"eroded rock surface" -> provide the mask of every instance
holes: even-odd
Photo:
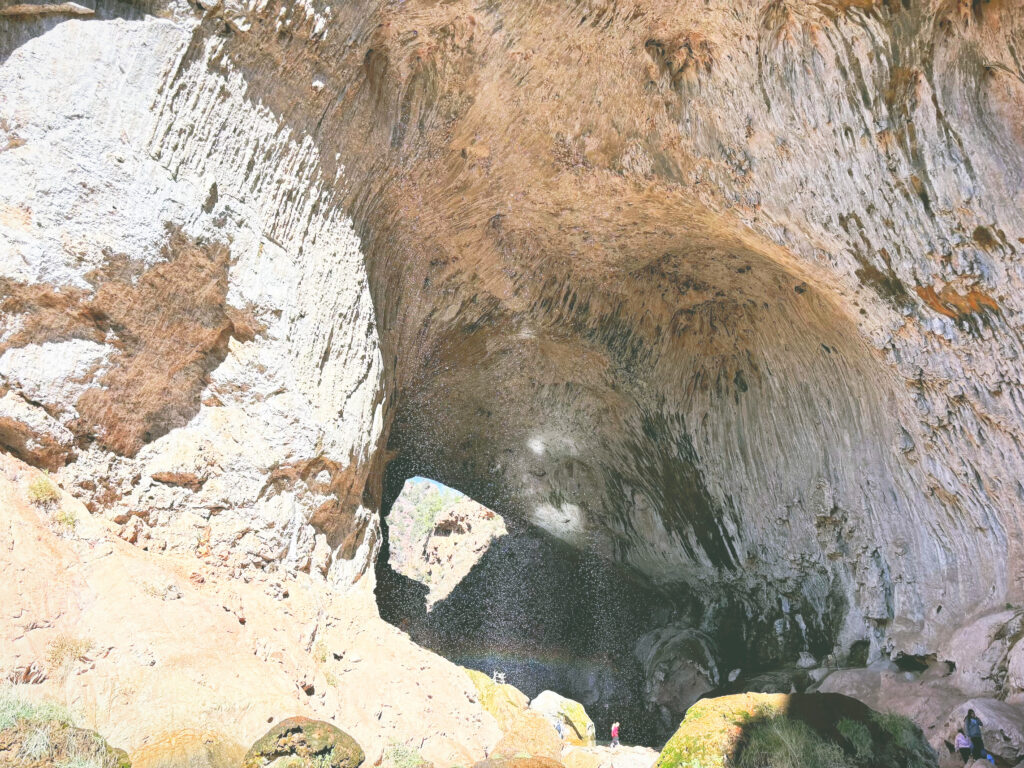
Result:
[[[213,562],[193,555],[147,552],[120,539],[117,526],[63,492],[44,504],[30,503],[28,487],[42,473],[6,456],[0,456],[0,599],[0,668],[26,697],[63,702],[111,742],[140,755],[140,768],[166,768],[169,760],[240,764],[238,745],[251,745],[274,723],[296,715],[334,723],[356,739],[372,762],[379,762],[390,743],[413,744],[427,760],[440,766],[467,765],[485,757],[502,735],[493,718],[482,710],[470,681],[458,667],[421,648],[377,616],[368,584],[342,594],[311,574],[256,574],[248,581],[231,578]]]
[[[936,654],[963,624],[1024,601],[1021,501],[1021,250],[1024,246],[1023,7],[1014,1],[851,2],[607,0],[553,4],[354,0],[103,3],[86,10],[44,3],[0,17],[0,439],[7,450],[55,475],[138,547],[202,556],[238,577],[260,571],[304,572],[346,588],[368,579],[382,540],[377,515],[407,476],[424,473],[461,489],[500,513],[631,570],[666,595],[671,621],[711,637],[724,667],[846,655],[865,642],[870,653]],[[1016,673],[1008,656],[985,680],[998,685]]]

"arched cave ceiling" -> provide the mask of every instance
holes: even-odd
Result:
[[[147,152],[174,177],[220,168],[203,207],[213,217],[250,192],[278,216],[262,231],[297,264],[342,238],[341,215],[350,216],[364,259],[315,264],[304,273],[319,304],[285,317],[318,325],[301,366],[353,372],[352,390],[381,378],[379,422],[350,444],[357,472],[320,460],[272,477],[342,499],[313,518],[335,546],[352,526],[354,498],[378,503],[385,459],[395,475],[428,474],[574,545],[611,556],[667,589],[679,587],[767,619],[784,597],[809,618],[840,614],[832,630],[841,646],[869,637],[878,645],[924,653],[946,632],[936,614],[965,615],[1021,596],[1021,342],[1024,150],[1024,13],[1019,2],[828,0],[526,2],[522,0],[302,3],[210,3],[175,65],[157,79]],[[374,315],[322,298],[364,268]],[[337,340],[357,323],[379,337],[380,370]],[[231,405],[223,385],[201,407]]]

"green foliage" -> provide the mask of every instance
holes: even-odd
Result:
[[[857,762],[868,762],[874,758],[873,740],[870,731],[865,724],[848,718],[843,718],[837,724],[837,731],[852,745]]]
[[[907,717],[892,713],[872,712],[871,717],[872,722],[877,726],[887,735],[894,745],[904,749],[912,749],[916,746],[918,739],[918,730],[915,724]]]
[[[912,720],[904,716],[891,713],[872,712],[871,721],[881,732],[884,738],[882,745],[876,749],[876,761],[878,765],[894,766],[898,768],[930,768],[935,765],[935,754],[927,743],[920,729]]]
[[[0,690],[0,730],[12,727],[20,720],[33,724],[43,724],[52,722],[72,724],[72,717],[66,708],[47,702],[31,702],[20,696],[14,686],[2,686]]]
[[[855,768],[853,764],[838,745],[824,740],[805,723],[779,715],[754,725],[750,730],[738,762],[738,768],[833,768]]]
[[[459,495],[448,489],[442,490],[431,486],[416,500],[414,514],[412,523],[413,535],[416,540],[422,540],[428,538],[433,531],[437,517],[445,509],[458,501]]]
[[[59,508],[53,518],[57,524],[66,529],[73,530],[77,524],[77,515],[73,509],[65,508]]]
[[[30,501],[34,504],[41,506],[45,506],[56,501],[59,497],[59,493],[57,489],[46,474],[39,474],[30,483],[28,487],[28,496]]]
[[[421,768],[430,765],[417,750],[400,743],[392,741],[385,752],[384,757],[384,764],[392,768]]]

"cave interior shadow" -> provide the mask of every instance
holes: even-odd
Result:
[[[612,721],[620,721],[624,741],[659,747],[668,736],[658,716],[645,704],[643,667],[632,651],[636,640],[645,633],[671,621],[675,610],[671,599],[630,572],[594,554],[577,549],[511,517],[504,520],[510,533],[497,539],[447,597],[427,609],[428,586],[396,572],[390,565],[390,539],[384,514],[382,551],[377,561],[377,603],[382,618],[409,634],[413,641],[458,664],[485,672],[502,671],[510,682],[532,699],[546,688],[581,702],[594,722],[599,739],[607,739]],[[384,499],[388,513],[398,493]]]
[[[825,757],[808,746],[806,735],[810,733],[842,750],[844,762],[828,762],[829,767],[844,768],[918,768],[938,765],[935,753],[927,745],[919,729],[908,720],[876,712],[860,701],[841,693],[784,693],[782,706],[759,706],[750,715],[737,717],[739,730],[724,758],[726,765],[738,768],[761,768],[774,765],[772,755],[778,753],[783,765],[806,764],[808,768],[827,768],[821,762]]]

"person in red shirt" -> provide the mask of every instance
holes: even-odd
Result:
[[[619,728],[620,724],[617,721],[612,724],[611,729],[611,747],[619,747]]]

